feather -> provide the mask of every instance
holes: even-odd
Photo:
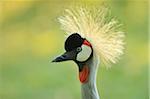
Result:
[[[78,33],[84,38],[85,38],[90,41],[92,45],[94,50],[99,57],[101,62],[102,61],[105,65],[105,66],[110,67],[111,65],[111,63],[116,63],[120,57],[123,53],[124,45],[124,32],[123,32],[119,30],[120,24],[118,24],[118,21],[113,18],[112,17],[109,21],[108,18],[108,8],[102,7],[98,9],[99,8],[92,8],[90,9],[82,7],[76,7],[78,8],[70,9],[66,9],[64,15],[60,16],[58,19],[61,25],[61,28],[66,32],[68,36],[72,34],[73,33]]]

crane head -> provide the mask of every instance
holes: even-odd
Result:
[[[66,39],[65,44],[65,48],[66,52],[63,54],[54,59],[52,62],[61,62],[65,61],[70,60],[74,61],[76,64],[77,62],[77,64],[79,68],[79,73],[80,71],[79,75],[80,81],[83,83],[87,81],[89,72],[89,68],[86,66],[86,62],[91,58],[92,58],[93,54],[93,50],[92,46],[89,41],[88,41],[84,38],[82,38],[78,33],[74,33],[72,34]]]
[[[63,15],[58,18],[58,20],[61,25],[61,29],[63,29],[67,35],[68,38],[66,39],[65,44],[65,48],[66,52],[60,56],[53,60],[53,62],[60,62],[70,60],[74,61],[78,65],[79,69],[79,77],[81,82],[84,83],[88,80],[89,72],[91,73],[91,70],[90,72],[92,66],[89,66],[88,63],[94,64],[93,59],[95,62],[94,57],[96,57],[107,67],[111,67],[111,64],[116,63],[120,57],[123,53],[124,47],[124,36],[125,38],[124,32],[123,32],[119,29],[120,25],[117,20],[113,18],[109,19],[108,16],[109,12],[107,8],[103,7],[90,9],[85,7],[78,7],[76,8],[70,9],[66,9]]]

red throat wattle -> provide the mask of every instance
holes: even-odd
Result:
[[[79,78],[81,83],[86,83],[88,80],[89,73],[89,69],[87,65],[84,65],[82,71],[79,72]]]

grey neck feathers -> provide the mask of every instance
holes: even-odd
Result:
[[[94,53],[93,52],[93,57],[87,62],[87,66],[88,65],[90,69],[90,73],[89,78],[87,83],[81,85],[82,99],[100,99],[97,89],[96,82],[97,69],[99,64],[99,60],[96,54]]]

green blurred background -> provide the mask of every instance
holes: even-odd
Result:
[[[61,16],[65,8],[76,5],[100,6],[104,0],[71,0],[24,0],[1,0],[0,3],[0,65],[1,63],[0,74],[1,78],[0,81],[0,99],[81,99],[80,84],[78,77],[78,69],[75,63],[71,62],[65,62],[58,64],[54,64],[50,61],[56,56],[64,52],[64,31],[61,30],[58,22],[56,17]],[[104,3],[108,5],[111,10],[111,14],[117,18],[123,25],[122,29],[126,32],[126,40],[125,53],[119,63],[114,65],[111,69],[107,69],[104,67],[99,68],[98,74],[97,81],[98,88],[101,95],[101,99],[148,99],[148,0],[109,0]]]

